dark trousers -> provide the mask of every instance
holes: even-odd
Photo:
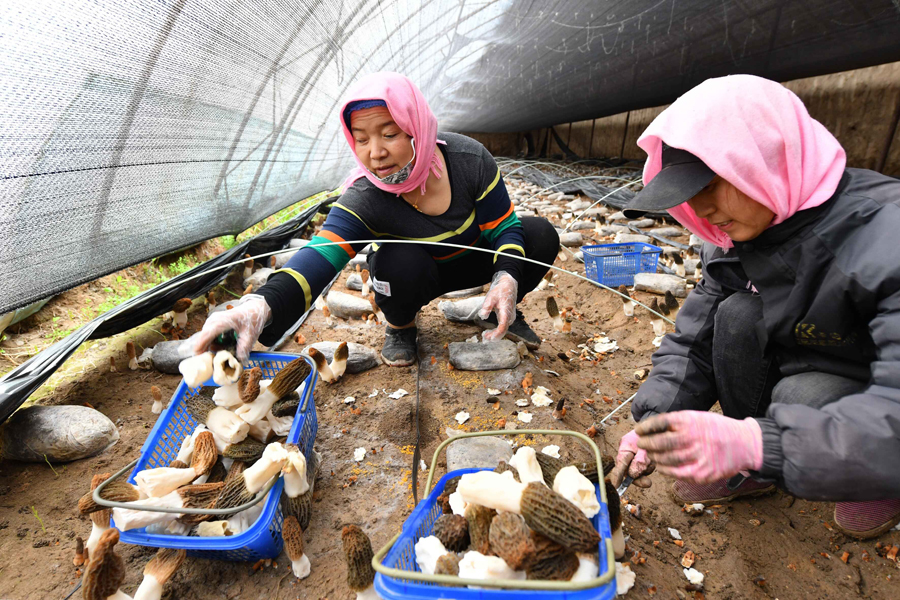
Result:
[[[713,346],[713,367],[720,405],[725,416],[739,419],[764,416],[770,403],[801,404],[818,409],[847,395],[859,392],[867,387],[867,382],[828,373],[813,371],[783,377],[774,358],[764,355],[756,331],[756,324],[763,320],[762,299],[757,295],[748,292],[734,294],[719,304],[715,319]]]
[[[474,250],[463,257],[444,263],[436,262],[422,245],[392,244],[383,245],[368,257],[369,273],[379,282],[387,282],[390,286],[390,297],[375,291],[375,301],[391,325],[400,326],[413,322],[418,311],[432,300],[448,292],[476,287],[491,282],[494,272],[494,254]],[[559,250],[559,237],[554,227],[544,219],[533,217],[522,217],[521,221],[524,231],[526,257],[549,265],[553,263]],[[535,288],[550,268],[523,261],[519,281],[517,303],[521,301],[524,295]]]

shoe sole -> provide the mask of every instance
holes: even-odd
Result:
[[[773,483],[771,486],[757,490],[746,492],[740,492],[727,496],[715,498],[699,499],[686,500],[682,498],[672,488],[671,495],[672,499],[677,503],[682,505],[695,503],[708,504],[724,502],[729,502],[741,498],[747,498],[767,495],[775,491],[776,487]]]
[[[382,354],[380,354],[382,361],[389,366],[394,367],[402,367],[414,365],[416,361],[415,359],[402,359],[393,361],[389,360]]]
[[[507,332],[504,338],[517,343],[521,341],[528,349],[533,351],[539,349],[541,343],[530,342],[519,336],[518,335],[507,330]],[[485,330],[493,330],[496,326],[492,323],[478,319],[474,320],[478,326]]]
[[[835,513],[834,518],[836,528],[842,533],[856,539],[868,539],[876,537],[890,530],[900,522],[900,514],[895,515],[892,519],[877,527],[870,530],[860,532],[847,529],[841,526],[837,521],[837,516]]]

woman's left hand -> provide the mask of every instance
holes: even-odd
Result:
[[[489,290],[484,301],[479,315],[480,319],[487,319],[493,311],[497,316],[498,325],[495,329],[482,333],[483,341],[491,341],[503,339],[507,332],[509,326],[515,319],[515,310],[518,284],[514,277],[503,270],[495,273]]]
[[[660,472],[681,479],[700,484],[708,484],[728,478],[742,471],[760,470],[763,458],[761,428],[755,419],[750,418],[739,420],[704,411],[677,411],[654,416],[639,423],[635,429],[639,437],[637,446],[645,450],[656,463]]]

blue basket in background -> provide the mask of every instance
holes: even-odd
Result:
[[[430,600],[438,598],[451,598],[457,600],[507,600],[536,598],[540,600],[603,600],[615,598],[616,586],[614,577],[608,584],[598,587],[572,591],[523,589],[509,590],[493,588],[470,589],[465,587],[441,585],[387,576],[377,572],[374,584],[376,592],[386,600]],[[426,498],[421,501],[404,523],[401,534],[383,560],[384,566],[405,571],[420,571],[415,559],[414,544],[421,538],[432,534],[435,521],[441,516],[442,510],[437,501],[448,480],[460,475],[489,469],[467,468],[448,473],[441,478]],[[608,565],[606,541],[611,538],[607,504],[602,501],[599,487],[595,485],[595,491],[602,510],[590,520],[602,537],[598,547],[600,571],[599,577],[607,573]]]
[[[621,243],[617,244],[588,245],[581,247],[585,266],[586,276],[594,281],[610,287],[617,287],[621,285],[630,286],[634,284],[634,276],[638,273],[655,273],[662,248],[644,243]]]
[[[125,543],[152,547],[186,549],[189,556],[208,559],[234,561],[252,561],[276,557],[282,552],[283,542],[281,533],[283,518],[280,506],[283,480],[279,479],[264,500],[262,512],[254,524],[244,532],[233,536],[207,537],[149,534],[143,528],[120,532],[120,540]],[[200,388],[190,389],[182,379],[167,409],[161,414],[141,450],[141,457],[127,480],[133,484],[136,473],[144,469],[168,466],[177,454],[183,441],[199,424],[185,408],[185,399],[196,394]],[[297,444],[309,461],[318,427],[313,393],[318,374],[310,358],[304,357],[312,368],[305,382],[305,389],[286,442]],[[289,363],[301,356],[279,353],[253,352],[245,368],[261,367],[264,379],[270,379]],[[208,380],[203,386],[215,386],[214,381]]]

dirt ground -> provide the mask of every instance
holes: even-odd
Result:
[[[627,597],[688,598],[896,598],[900,593],[898,564],[878,555],[876,541],[856,542],[833,530],[833,504],[802,501],[779,492],[769,496],[710,508],[713,513],[690,517],[669,496],[672,482],[657,474],[649,491],[630,487],[625,499],[642,507],[641,519],[625,514],[630,562],[638,580]],[[411,485],[416,367],[392,368],[383,365],[362,374],[348,375],[335,385],[319,384],[315,393],[319,426],[316,447],[324,459],[315,488],[313,517],[304,536],[313,571],[309,578],[297,582],[284,555],[268,565],[189,559],[166,587],[164,598],[190,600],[229,598],[354,598],[347,585],[340,536],[342,525],[355,522],[369,535],[376,550],[396,534],[413,507]],[[637,390],[634,370],[651,366],[653,332],[646,312],[638,308],[635,320],[624,316],[619,298],[570,276],[556,275],[551,288],[530,293],[521,309],[545,343],[513,371],[463,372],[449,368],[447,342],[464,340],[479,332],[474,325],[447,323],[433,301],[420,315],[420,351],[422,456],[428,462],[448,427],[472,430],[495,428],[499,418],[515,423],[516,399],[524,397],[520,383],[526,372],[533,372],[534,384],[549,387],[552,399],[567,398],[567,413],[561,421],[551,418],[552,407],[527,409],[535,415],[530,427],[584,432]],[[174,391],[181,378],[148,370],[128,371],[124,347],[129,338],[142,348],[162,339],[159,319],[126,334],[86,344],[69,371],[70,377],[40,401],[44,404],[90,404],[118,424],[121,441],[99,456],[64,465],[0,462],[0,599],[65,598],[78,583],[81,571],[72,564],[76,534],[87,538],[91,523],[74,509],[94,473],[115,470],[136,457],[156,417],[150,411],[150,385],[158,385],[166,396]],[[300,329],[307,343],[320,340],[353,341],[380,350],[384,331],[339,319],[335,328],[326,328],[319,310]],[[601,331],[618,342],[620,349],[598,362],[563,360],[560,356]],[[118,545],[128,570],[123,590],[133,594],[155,549]],[[619,438],[634,426],[626,407],[602,427],[596,441],[604,454],[614,454]],[[543,306],[549,295],[556,295],[560,307],[575,307],[572,333],[555,332]],[[694,567],[706,574],[704,593],[687,591],[680,560],[688,549],[698,557]],[[515,441],[540,448],[549,443],[561,445],[563,458],[587,458],[586,450],[567,438],[531,439],[516,435]],[[53,302],[77,305],[96,290],[96,282],[71,291]],[[200,329],[207,310],[200,299],[191,311],[188,334]],[[2,347],[16,349],[17,336],[35,335],[27,327],[19,334],[14,326]],[[498,410],[487,402],[489,388],[502,389]],[[353,462],[353,449],[362,446],[369,451],[363,463]],[[877,541],[900,545],[900,532],[892,531]],[[666,528],[679,529],[685,545],[676,547]],[[385,395],[400,387],[412,393],[396,401]],[[453,417],[463,409],[472,417],[460,428]],[[556,265],[583,273],[584,266],[570,260]],[[279,351],[297,353],[302,348],[293,341]],[[109,356],[116,357],[118,373],[109,372]],[[420,497],[427,473],[419,472]],[[345,272],[334,288],[344,291]],[[342,403],[348,395],[357,398],[352,406]],[[221,301],[230,295],[220,287]]]

